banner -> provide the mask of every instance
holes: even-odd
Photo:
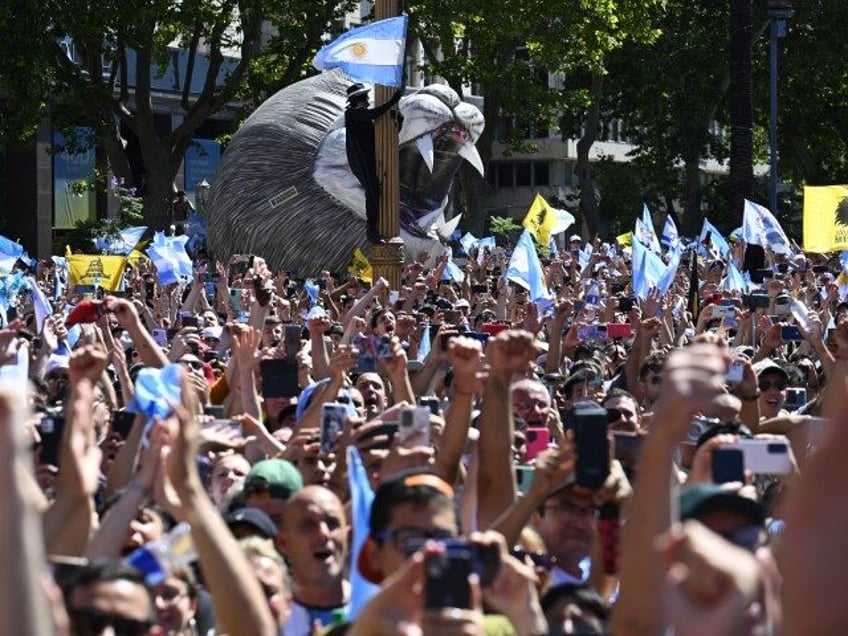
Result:
[[[848,249],[848,186],[818,186],[804,188],[803,221],[803,235],[804,251],[823,253]]]
[[[109,291],[117,291],[120,286],[127,260],[124,256],[104,255],[83,255],[75,254],[66,257],[71,286],[89,286],[95,289],[99,287]]]
[[[369,284],[373,284],[373,270],[371,265],[364,253],[357,247],[354,252],[352,262],[348,267],[348,272],[352,275],[360,279]]]

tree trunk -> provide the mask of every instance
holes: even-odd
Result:
[[[146,179],[143,199],[145,223],[155,231],[164,230],[171,224],[171,204],[174,194],[174,179],[176,172],[172,170],[169,164],[167,162],[160,164],[146,164]]]
[[[684,206],[679,230],[682,236],[693,237],[699,233],[702,221],[701,204],[701,181],[700,158],[699,153],[684,158],[684,168],[685,174],[683,200]]]
[[[134,185],[133,173],[128,156],[126,152],[126,140],[121,136],[120,131],[119,124],[112,122],[112,123],[101,125],[99,133],[99,138],[108,159],[109,166],[112,172],[116,177],[123,178],[126,184]]]
[[[730,110],[731,132],[728,210],[730,218],[741,225],[744,207],[744,200],[751,197],[753,182],[753,100],[751,54],[751,42],[753,30],[751,0],[731,0],[730,9]]]
[[[577,144],[577,157],[576,174],[579,181],[580,191],[580,210],[582,211],[590,238],[600,234],[606,235],[607,228],[602,227],[599,210],[599,202],[600,198],[594,180],[594,171],[589,159],[589,152],[596,139],[600,122],[600,99],[603,87],[603,77],[596,72],[592,77],[592,83],[591,87],[592,101],[584,122],[584,133]]]

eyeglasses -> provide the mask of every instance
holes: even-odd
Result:
[[[69,608],[68,612],[72,627],[72,632],[77,636],[98,636],[104,632],[107,627],[111,627],[115,633],[124,636],[142,636],[149,633],[152,623],[148,620],[136,620],[113,614],[102,613],[92,609],[77,609]]]
[[[422,541],[431,540],[442,540],[455,538],[455,534],[451,531],[439,529],[426,529],[410,527],[401,527],[396,529],[382,531],[374,534],[374,538],[378,541],[382,541],[391,540],[395,548],[407,556],[414,554]]]
[[[760,391],[768,391],[773,388],[779,391],[784,391],[787,387],[787,383],[782,380],[773,381],[767,380],[759,380],[758,385]]]
[[[559,515],[570,515],[576,517],[591,518],[597,518],[599,513],[598,509],[593,506],[580,506],[566,502],[562,502],[558,504],[548,505],[544,506],[544,509]]]

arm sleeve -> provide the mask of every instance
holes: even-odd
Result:
[[[398,103],[403,94],[403,90],[397,90],[390,99],[380,106],[370,109],[367,111],[371,119],[376,119],[382,115]]]

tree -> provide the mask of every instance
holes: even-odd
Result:
[[[744,200],[751,197],[753,185],[753,90],[751,48],[753,27],[751,0],[730,0],[730,123],[731,127],[730,164],[728,199],[729,215],[741,222],[744,208]]]
[[[578,70],[604,77],[606,56],[630,39],[649,40],[658,34],[652,27],[653,14],[664,0],[606,0],[593,2],[565,3],[554,0],[506,0],[495,3],[485,0],[468,0],[460,4],[449,0],[417,0],[408,6],[412,19],[412,32],[420,38],[427,57],[425,67],[428,73],[443,77],[461,95],[464,84],[479,87],[478,93],[484,96],[487,129],[477,146],[485,164],[489,161],[496,136],[510,148],[533,149],[528,140],[534,132],[546,132],[557,127],[561,116],[576,109],[589,109],[599,95],[581,87],[572,91],[567,81],[563,84],[562,77]],[[583,208],[591,232],[595,232],[599,224],[596,208],[590,203],[595,191],[591,171],[586,169],[581,187],[585,194]],[[482,214],[482,196],[467,202],[467,210],[479,219]],[[596,133],[596,126],[590,126],[582,149],[588,161],[588,150]],[[560,81],[549,83],[549,73]],[[464,179],[463,186],[467,196],[470,189]],[[599,92],[603,82],[599,80],[596,84]]]
[[[98,2],[87,0],[6,0],[0,7],[0,29],[9,36],[0,40],[0,85],[7,99],[0,120],[4,133],[30,134],[43,116],[49,115],[54,126],[67,129],[82,125],[92,128],[113,172],[131,185],[135,173],[144,173],[143,194],[146,223],[159,229],[168,225],[175,178],[195,131],[209,118],[225,109],[262,64],[283,78],[298,77],[311,54],[320,46],[320,39],[340,3],[333,0],[291,0],[283,4],[267,0],[125,0]],[[162,131],[154,116],[153,78],[165,73],[178,55],[177,46],[186,52],[187,61],[174,76],[183,118],[175,128]],[[143,166],[130,166],[125,130],[138,139]],[[270,41],[276,48],[263,47],[263,26],[269,18],[277,21],[280,27]],[[73,56],[61,47],[61,42],[72,42]],[[200,85],[196,94],[191,87]]]

